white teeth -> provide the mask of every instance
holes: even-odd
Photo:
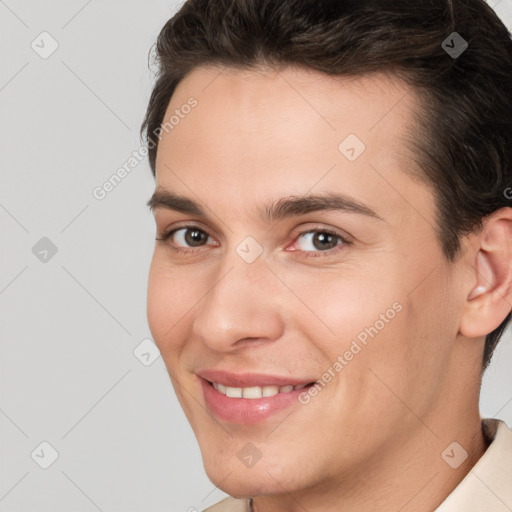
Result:
[[[262,393],[263,397],[268,397],[273,396],[279,393],[279,387],[270,385],[271,386],[264,386],[262,389]]]
[[[246,387],[244,388],[230,387],[219,383],[213,382],[213,387],[221,393],[229,397],[239,398],[254,399],[273,396],[279,393],[285,393],[304,388],[307,384],[296,385],[298,386],[287,385],[279,387],[274,385]]]
[[[227,387],[226,388],[225,392],[226,396],[231,397],[242,398],[243,390],[243,388]]]
[[[243,398],[250,398],[252,399],[257,398],[261,398],[262,396],[262,388],[258,386],[254,386],[256,387],[249,387],[243,388],[243,395],[242,393]]]

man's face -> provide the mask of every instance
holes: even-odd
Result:
[[[156,166],[157,188],[196,201],[205,214],[186,213],[159,206],[154,209],[158,235],[177,230],[168,240],[156,242],[148,286],[148,318],[151,332],[165,362],[181,404],[199,442],[207,475],[225,491],[236,496],[300,490],[346,478],[367,477],[412,438],[427,444],[437,442],[427,426],[433,427],[445,404],[441,398],[455,375],[450,359],[458,329],[459,306],[455,298],[453,267],[447,264],[435,234],[435,209],[432,190],[407,174],[414,167],[401,139],[412,126],[413,92],[403,84],[383,75],[337,80],[315,72],[289,69],[264,73],[198,67],[180,83],[171,100],[163,122],[175,115],[172,129],[161,137]],[[263,213],[281,200],[330,195],[344,196],[344,209],[303,209],[284,208],[269,220]],[[256,385],[316,383],[316,392],[310,387],[258,398],[242,397],[263,392]],[[256,389],[227,391],[243,398],[225,396],[208,382],[208,378],[221,384]],[[198,102],[193,108],[183,108],[191,96]],[[440,441],[439,452],[448,442]]]

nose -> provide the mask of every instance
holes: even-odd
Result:
[[[223,352],[234,351],[247,344],[248,339],[255,341],[271,341],[279,338],[283,331],[282,315],[284,295],[285,291],[274,274],[267,268],[263,255],[251,263],[246,263],[233,250],[233,255],[229,257],[213,272],[209,286],[210,290],[198,306],[193,322],[193,332],[206,345],[214,351]]]

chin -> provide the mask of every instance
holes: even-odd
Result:
[[[234,476],[233,474],[218,484],[218,480],[211,480],[214,485],[227,494],[236,498],[248,498],[258,496],[278,494],[283,492],[283,487],[277,484],[274,480],[270,481],[268,480],[269,476],[264,481],[260,480],[249,475],[244,477],[238,476]]]
[[[247,468],[242,465],[235,456],[235,463],[230,462],[223,464],[218,461],[205,464],[205,471],[211,482],[224,492],[236,498],[245,498],[257,496],[279,494],[283,493],[283,488],[290,490],[295,490],[298,483],[296,477],[282,467],[269,466],[260,461],[253,468]]]

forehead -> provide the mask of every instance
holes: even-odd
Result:
[[[201,197],[224,199],[240,214],[254,198],[267,197],[273,193],[304,194],[313,188],[317,191],[341,190],[363,199],[384,201],[386,193],[395,195],[401,187],[406,194],[411,193],[410,172],[415,166],[405,142],[406,137],[413,137],[416,132],[413,115],[417,106],[417,96],[405,83],[388,74],[373,74],[360,77],[333,77],[314,71],[297,68],[240,70],[216,67],[201,67],[195,69],[178,84],[164,116],[164,122],[174,116],[173,128],[162,132],[156,162],[157,185],[189,196],[191,188]],[[184,108],[192,99],[196,102],[193,108]]]
[[[247,126],[247,115],[256,112],[268,116],[262,120],[266,122],[273,118],[281,119],[293,109],[297,114],[303,112],[306,116],[305,121],[311,122],[315,116],[321,127],[333,130],[343,129],[349,126],[362,132],[375,130],[385,119],[387,126],[401,119],[405,125],[410,120],[410,111],[418,106],[418,97],[413,89],[391,72],[370,73],[356,76],[332,76],[314,70],[291,66],[283,67],[279,69],[260,67],[243,70],[212,65],[195,68],[178,84],[167,108],[166,119],[185,103],[192,94],[197,99],[203,113],[215,113],[219,115],[218,119],[224,119],[234,108]],[[251,126],[257,126],[256,118]]]

